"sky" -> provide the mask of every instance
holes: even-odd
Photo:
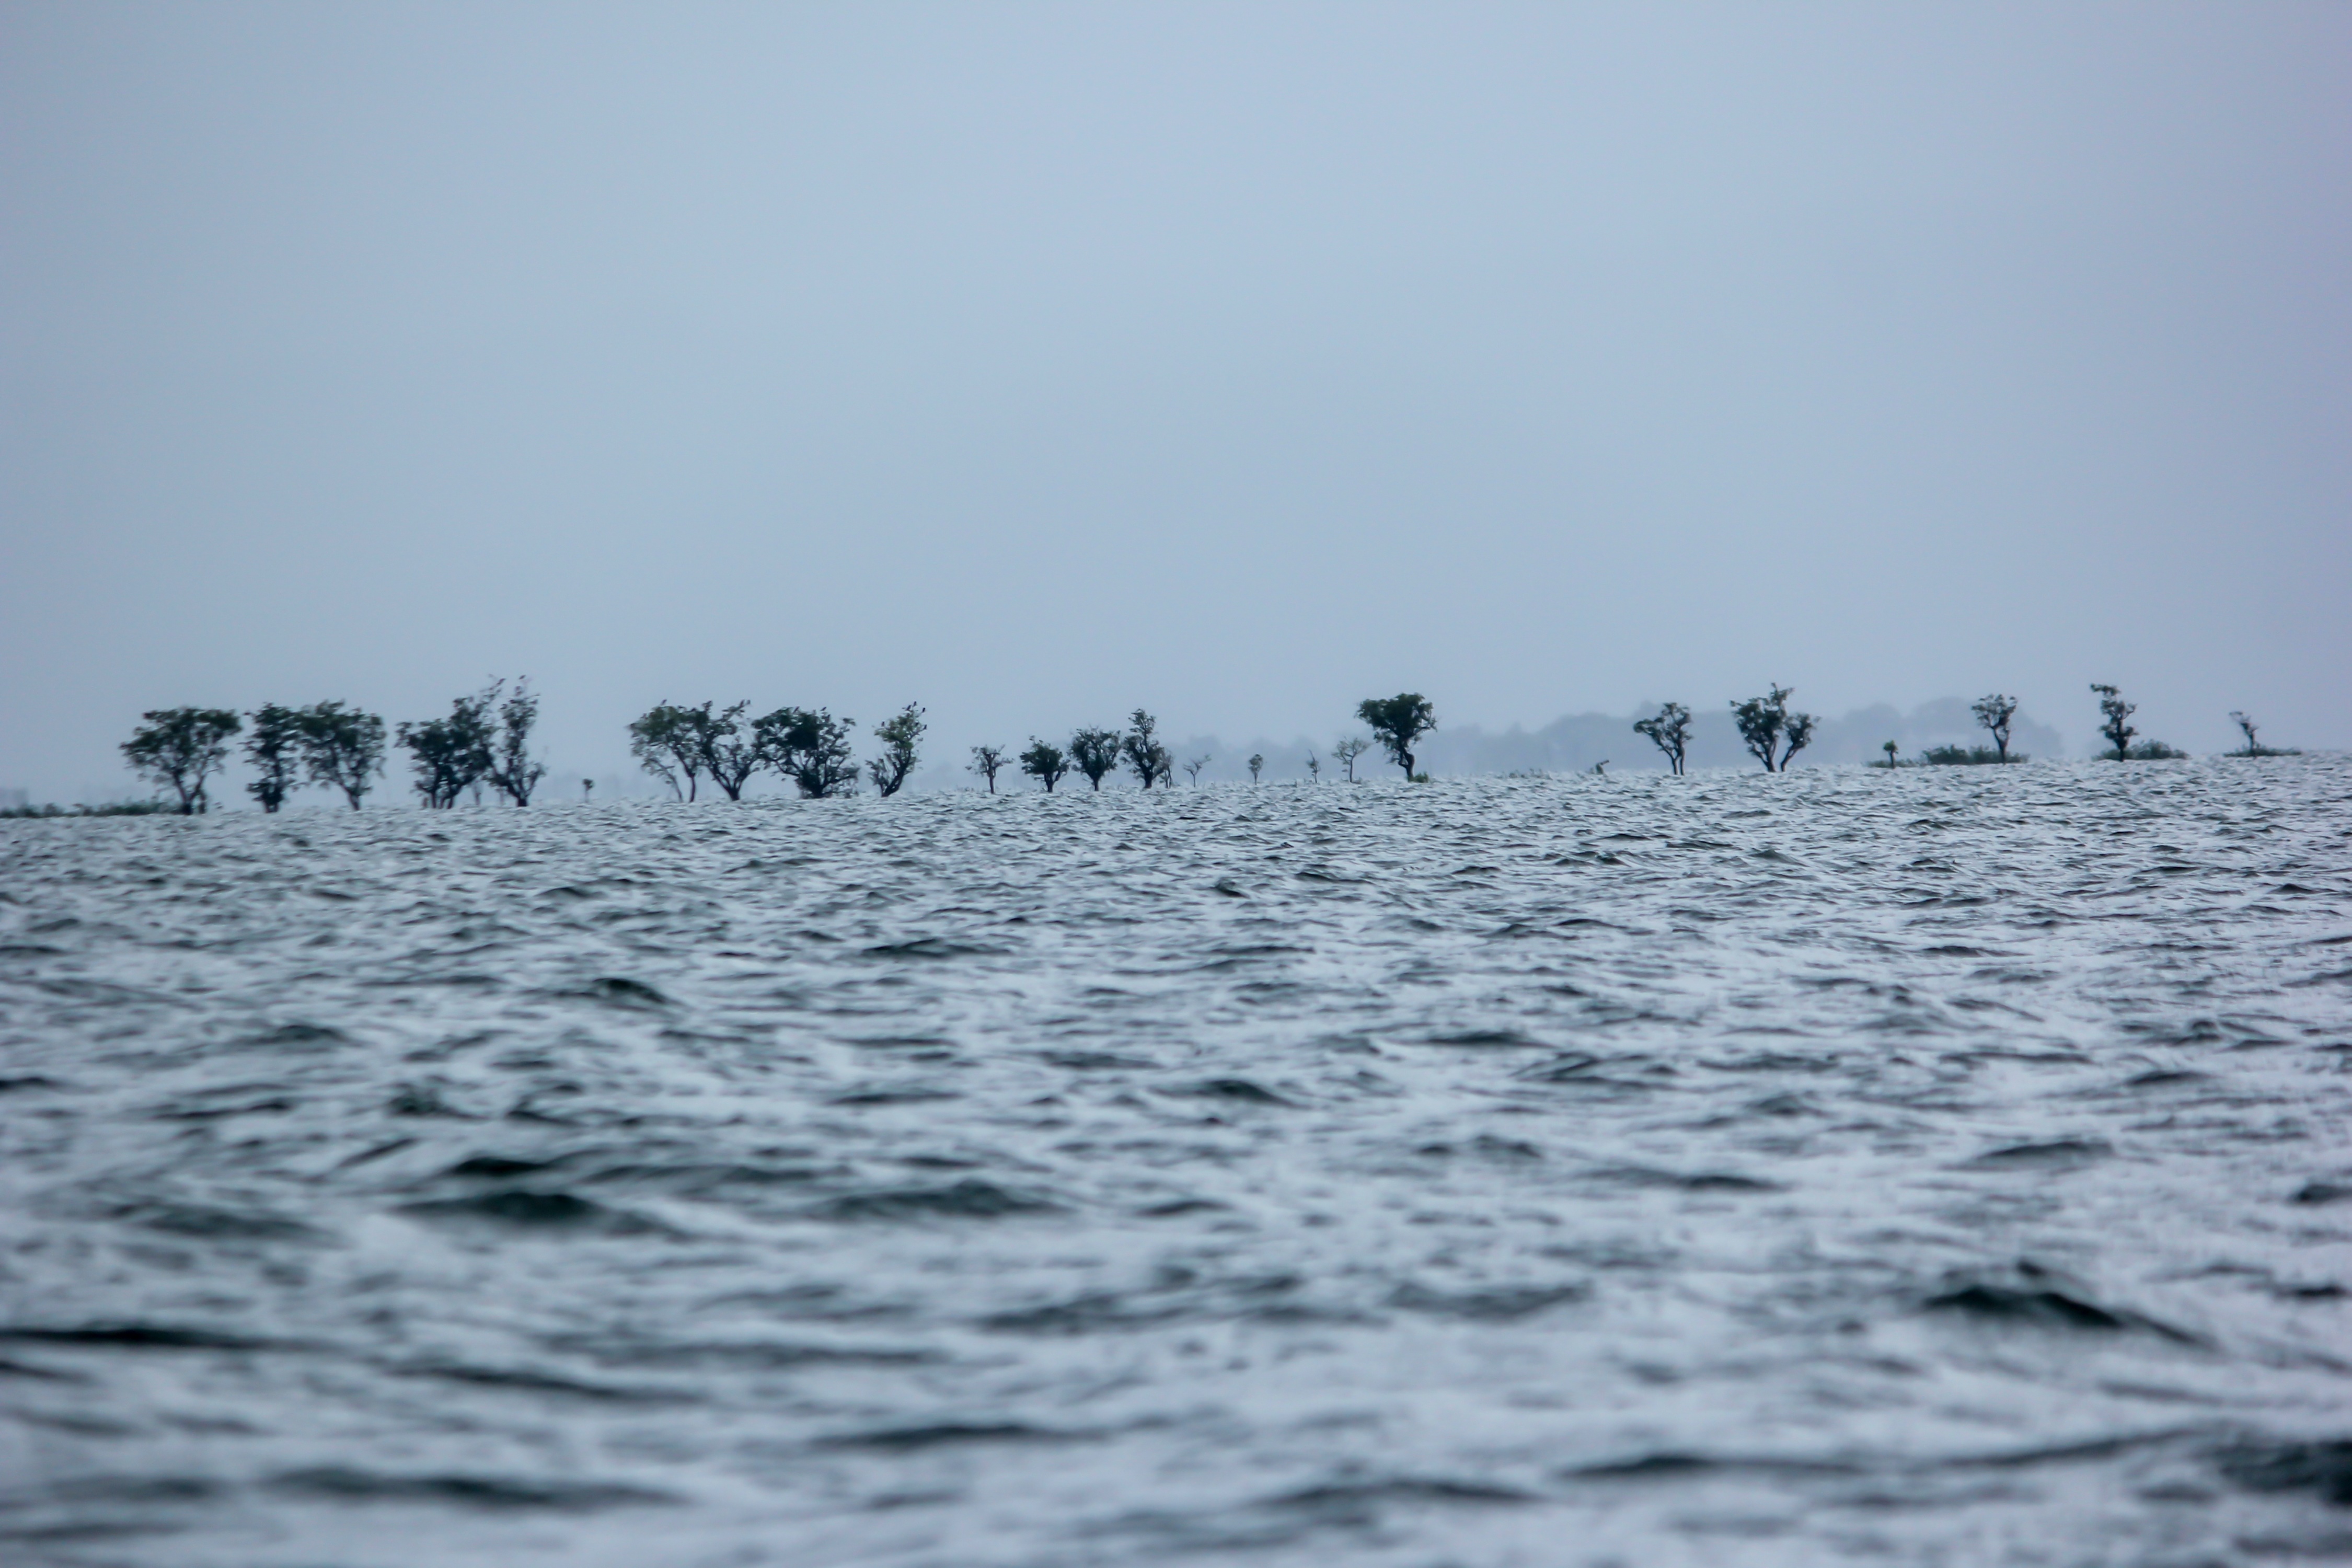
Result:
[[[2217,751],[2242,707],[2276,743],[2352,745],[2352,10],[2340,5],[150,5],[18,3],[0,16],[0,780],[38,800],[132,788],[115,749],[145,709],[351,700],[395,720],[430,718],[493,676],[530,676],[559,774],[626,770],[626,721],[660,700],[826,706],[868,723],[920,700],[940,755],[1152,710],[1171,734],[1335,736],[1363,696],[1421,690],[1445,723],[1501,727],[1672,699],[1709,709],[1780,681],[1821,712],[2005,690],[2087,751],[2096,679],[2123,686],[2146,734]]]

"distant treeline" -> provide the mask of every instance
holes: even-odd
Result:
[[[864,780],[886,798],[902,790],[920,761],[927,710],[912,702],[872,728],[880,751],[861,765],[853,750],[856,721],[822,709],[782,707],[753,718],[748,702],[688,706],[661,701],[627,726],[632,756],[682,800],[694,801],[706,780],[736,801],[757,776],[771,773],[809,799],[853,794]],[[208,810],[208,782],[226,766],[235,737],[257,775],[244,788],[268,813],[304,785],[335,788],[356,811],[386,769],[387,728],[382,717],[329,700],[297,709],[269,703],[243,716],[231,710],[181,708],[148,711],[121,751],[134,771],[173,796],[183,815]],[[529,753],[541,701],[525,679],[499,680],[454,702],[446,718],[397,724],[390,739],[409,754],[413,787],[425,806],[445,810],[488,787],[517,806],[528,806],[548,770]],[[1180,765],[1196,784],[1210,754],[1180,760],[1160,739],[1154,716],[1139,707],[1121,729],[1080,726],[1059,742],[1031,737],[1027,747],[972,746],[968,768],[994,794],[1001,771],[1013,766],[1049,792],[1073,773],[1099,791],[1104,778],[1123,770],[1144,790],[1171,786]],[[1355,714],[1372,737],[1343,736],[1331,752],[1344,777],[1354,783],[1358,760],[1376,747],[1412,781],[1428,778],[1416,770],[1416,747],[1437,729],[1434,706],[1418,692],[1361,701]],[[1730,702],[1730,719],[1746,751],[1768,772],[1782,772],[1814,741],[1822,721],[1789,706],[1794,690],[1773,683],[1764,695]],[[2010,746],[2019,700],[1995,692],[1969,709],[1991,745],[1936,744],[1907,763],[1893,740],[1880,767],[2018,763],[2028,759]],[[2154,760],[2187,754],[2140,734],[2128,721],[2137,710],[2113,685],[2095,683],[2108,760]],[[1685,773],[1695,719],[1685,705],[1668,701],[1631,727],[1656,746],[1675,775]],[[2253,718],[2231,712],[2247,742],[2231,756],[2295,755],[2260,744]],[[1320,779],[1323,762],[1309,747],[1303,760],[1310,778]],[[25,807],[5,816],[63,815],[53,807]],[[1245,763],[1253,784],[1265,766],[1262,752]]]

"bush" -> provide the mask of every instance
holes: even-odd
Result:
[[[2026,762],[2028,758],[2022,753],[2004,756],[1997,747],[1947,744],[1925,749],[1920,755],[1924,763],[1935,765],[1996,765]]]
[[[2103,760],[2154,761],[2158,760],[2182,760],[2190,756],[2188,752],[2172,747],[2159,741],[2150,740],[2130,746],[2120,753],[2111,750],[2101,753]]]
[[[151,800],[91,805],[77,805],[69,809],[54,805],[30,805],[0,809],[0,819],[38,819],[69,817],[90,817],[178,814],[180,808],[167,803]]]

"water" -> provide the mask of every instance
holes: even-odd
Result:
[[[2248,763],[1465,782],[1108,795],[19,823],[0,826],[0,1557],[101,1564],[2198,1563],[2352,1552],[2352,762],[2316,757]]]

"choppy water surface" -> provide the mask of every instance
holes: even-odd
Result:
[[[2352,764],[2327,759],[1212,790],[1195,793],[6,823],[0,837],[0,1557],[131,1564],[2211,1563],[2352,1551]]]

